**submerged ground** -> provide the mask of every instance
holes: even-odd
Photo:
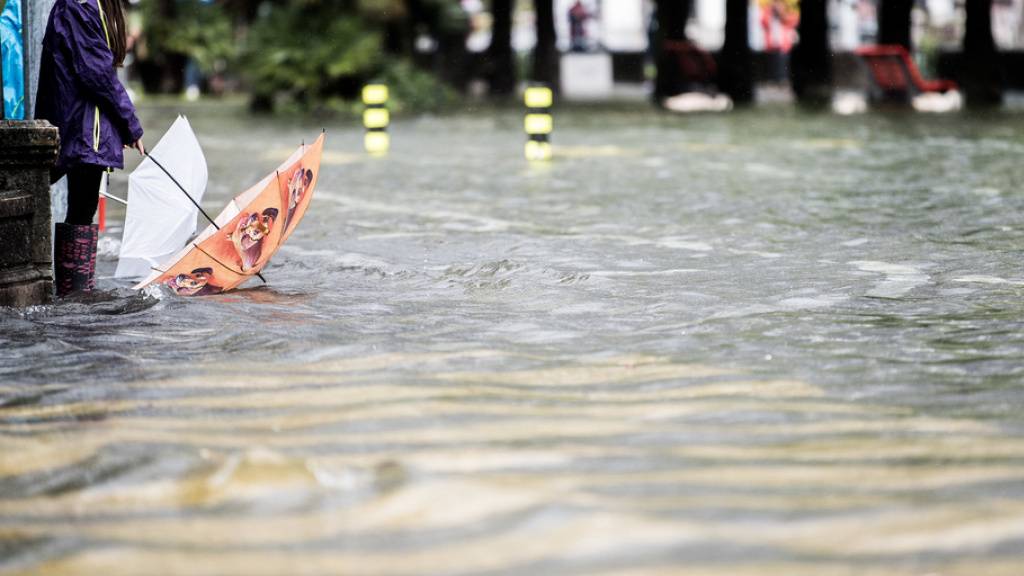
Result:
[[[392,155],[374,160],[361,154],[361,132],[353,125],[329,125],[323,172],[310,213],[264,274],[270,284],[215,297],[184,299],[159,292],[136,296],[112,278],[118,230],[104,241],[101,288],[117,291],[101,298],[0,314],[0,572],[68,574],[429,574],[1020,575],[1024,569],[1024,116],[801,115],[784,107],[717,116],[677,117],[644,110],[560,110],[556,119],[557,159],[548,166],[525,163],[518,110],[397,121]],[[211,184],[204,204],[212,211],[277,165],[300,141],[316,138],[320,125],[248,117],[238,110],[216,106],[187,111],[210,160]],[[143,111],[150,146],[178,111],[151,106]],[[123,173],[112,186],[124,193]]]

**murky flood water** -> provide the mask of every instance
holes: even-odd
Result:
[[[357,126],[329,126],[322,178],[307,218],[264,273],[270,283],[219,296],[185,299],[158,292],[135,296],[112,276],[116,229],[105,244],[101,286],[117,293],[30,310],[0,312],[0,571],[57,574],[437,574],[1020,575],[1024,570],[1024,117],[806,116],[780,108],[688,119],[649,112],[562,110],[556,118],[557,161],[534,167],[521,160],[521,116],[514,111],[399,121],[393,128],[394,152],[385,159],[365,158]],[[212,168],[206,206],[213,211],[319,132],[319,125],[249,118],[230,108],[189,111]],[[172,121],[174,109],[145,109],[150,142]],[[112,184],[124,193],[123,173]]]

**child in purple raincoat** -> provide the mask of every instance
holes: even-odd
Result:
[[[127,35],[122,0],[57,0],[50,14],[43,44],[39,83],[36,102],[36,117],[50,122],[59,128],[61,146],[53,181],[66,174],[68,183],[68,209],[65,223],[56,225],[54,238],[55,284],[59,297],[76,290],[88,291],[94,287],[95,256],[98,231],[92,223],[97,207],[102,174],[106,171],[123,168],[123,148],[130,146],[145,154],[142,142],[143,131],[132,104],[115,71],[125,58]]]

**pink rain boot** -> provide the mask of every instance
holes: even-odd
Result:
[[[62,298],[73,292],[94,290],[95,284],[94,278],[98,237],[98,227],[94,225],[79,225],[59,223],[55,225],[54,248],[55,263],[54,270],[54,283],[57,296]]]

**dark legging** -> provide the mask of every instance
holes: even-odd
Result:
[[[70,169],[67,174],[68,194],[68,206],[65,224],[86,225],[92,224],[98,205],[100,187],[102,175],[105,169],[102,167],[90,165],[82,165]]]

